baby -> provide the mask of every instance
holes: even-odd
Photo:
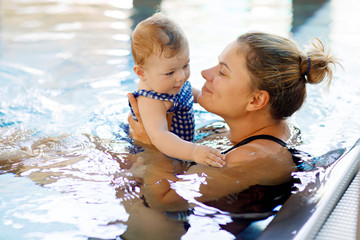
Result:
[[[137,90],[133,94],[137,99],[139,111],[145,129],[153,145],[162,152],[171,157],[188,161],[194,161],[198,163],[219,167],[221,167],[225,164],[224,157],[218,150],[202,145],[192,143],[194,134],[194,130],[195,124],[193,106],[194,98],[196,102],[199,91],[193,88],[188,80],[190,75],[189,56],[189,49],[188,42],[183,31],[172,21],[160,13],[157,13],[138,24],[133,32],[131,45],[133,58],[135,63],[134,71],[140,79]],[[173,113],[171,126],[168,126],[167,117],[168,113]],[[135,121],[136,118],[131,108]]]

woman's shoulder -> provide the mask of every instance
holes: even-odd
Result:
[[[255,140],[247,143],[243,145],[237,147],[227,153],[227,156],[229,156],[229,160],[236,162],[241,162],[245,160],[245,161],[252,160],[259,158],[270,157],[278,154],[283,148],[284,147],[275,142],[264,139],[257,139]]]
[[[279,184],[290,178],[291,174],[296,168],[293,162],[291,153],[284,147],[274,142],[261,139],[255,141],[239,147],[229,152],[226,156],[227,167],[241,170],[241,172],[248,171],[252,172],[255,178],[258,178],[258,184],[268,185]]]

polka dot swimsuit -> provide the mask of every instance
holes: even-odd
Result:
[[[191,89],[191,85],[188,80],[183,86],[180,91],[176,94],[158,93],[154,91],[144,90],[138,90],[133,93],[134,97],[143,96],[158,100],[165,101],[169,101],[173,103],[173,105],[168,111],[168,113],[174,112],[172,123],[170,131],[178,136],[184,140],[189,141],[193,141],[194,136],[195,122],[193,106],[193,102],[194,100]],[[131,107],[130,105],[131,111],[135,120],[137,120]]]

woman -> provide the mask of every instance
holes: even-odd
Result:
[[[291,182],[291,173],[297,169],[298,163],[284,143],[290,138],[290,131],[285,119],[299,109],[305,100],[306,92],[305,84],[316,84],[324,81],[331,82],[333,70],[329,67],[337,62],[328,54],[319,40],[313,42],[306,54],[301,51],[293,41],[279,36],[265,33],[248,33],[241,36],[225,48],[219,57],[219,63],[212,68],[202,71],[202,75],[206,81],[198,98],[199,104],[207,110],[222,117],[229,126],[229,139],[235,146],[226,152],[226,166],[220,169],[202,165],[194,165],[186,170],[185,175],[200,176],[199,192],[192,197],[197,201],[224,210],[230,210],[235,206],[234,212],[248,212],[255,211],[258,207],[254,202],[264,201],[269,198],[276,198],[277,187]],[[168,211],[189,210],[189,200],[178,194],[176,185],[185,182],[168,171],[167,167],[171,167],[171,163],[166,159],[150,161],[147,165],[147,173],[144,178],[145,188],[145,196],[147,203],[150,207]],[[145,137],[141,125],[131,124],[133,129],[132,133],[134,138]],[[136,107],[136,101],[130,96],[131,105]],[[258,193],[254,199],[248,196],[254,196],[253,191]],[[272,205],[266,208],[271,210]]]

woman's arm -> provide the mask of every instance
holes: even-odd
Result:
[[[165,211],[184,211],[197,204],[195,202],[206,202],[218,199],[227,195],[240,192],[249,187],[252,183],[246,181],[247,176],[243,172],[242,168],[214,168],[202,165],[195,165],[189,168],[185,174],[175,176],[172,170],[171,160],[165,157],[160,160],[148,161],[146,164],[146,171],[144,177],[144,195],[146,200],[150,207]]]
[[[234,193],[239,193],[254,185],[277,185],[291,180],[291,174],[296,168],[291,159],[291,156],[287,150],[282,148],[272,154],[265,153],[258,147],[247,146],[242,149],[237,149],[227,154],[226,159],[229,164],[223,168],[214,168],[202,165],[195,165],[189,168],[185,174],[175,177],[173,173],[169,171],[171,164],[167,169],[161,167],[166,166],[166,158],[160,163],[154,161],[147,166],[148,174],[145,174],[144,181],[146,187],[145,196],[151,207],[163,210],[174,211],[185,210],[189,208],[189,203],[193,199],[199,202],[206,203]],[[161,164],[157,167],[156,163]]]
[[[177,194],[175,190],[171,188],[171,184],[180,180],[174,175],[177,173],[183,173],[177,170],[175,166],[180,164],[177,160],[170,159],[159,152],[153,149],[147,149],[144,153],[146,161],[146,166],[143,181],[144,184],[142,189],[144,190],[144,196],[146,200],[150,207],[164,211],[176,211],[187,210],[189,206],[188,202],[183,198]]]

